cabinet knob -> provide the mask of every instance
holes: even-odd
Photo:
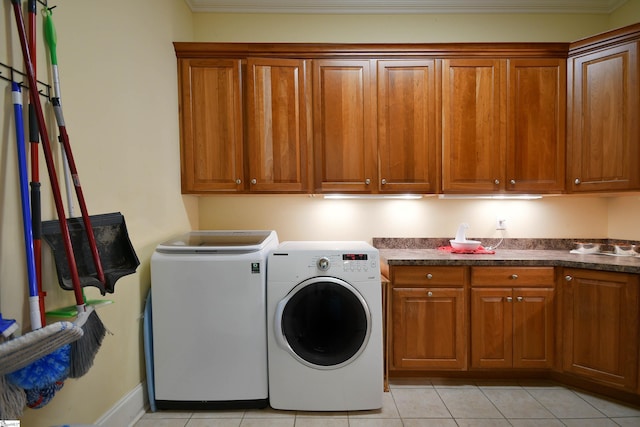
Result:
[[[432,280],[433,276],[431,273],[427,273],[425,276],[426,278],[430,280],[431,278]]]
[[[569,275],[566,275],[565,277],[565,281],[569,282],[573,280],[573,277]]]
[[[513,298],[511,297],[506,297],[506,301],[508,302],[512,302]]]
[[[577,177],[574,181],[575,184],[577,185],[581,184],[581,180],[578,178]]]
[[[257,181],[255,178],[251,180],[251,184],[255,185],[257,182]]]
[[[236,181],[235,181],[237,185],[239,185],[243,182],[242,181],[241,179],[236,179]]]
[[[518,279],[518,275],[516,274],[512,274],[511,277],[512,280],[514,280]]]
[[[428,297],[432,297],[433,296],[433,292],[432,291],[428,291],[427,294]]]
[[[382,179],[381,182],[382,185],[385,185],[387,183],[386,179]]]
[[[523,297],[522,296],[518,296],[517,299],[518,302],[522,302],[523,301]]]
[[[499,179],[495,179],[494,182],[495,185],[499,185],[500,184],[500,180]]]
[[[371,181],[368,177],[366,180],[365,178],[365,184],[368,185],[372,182]]]
[[[511,179],[510,182],[511,185],[515,185],[516,183],[517,182],[513,179]]]

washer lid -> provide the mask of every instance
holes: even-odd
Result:
[[[277,244],[277,236],[275,231],[267,230],[225,230],[215,231],[212,230],[208,231],[195,231],[189,232],[171,239],[158,245],[157,250],[163,252],[240,252],[244,252],[257,251],[262,249],[275,239]]]

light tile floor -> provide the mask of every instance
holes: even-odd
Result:
[[[588,427],[631,426],[640,427],[640,407],[631,405],[548,381],[493,381],[435,380],[397,380],[392,382],[388,393],[383,394],[383,409],[371,411],[339,412],[332,413],[272,410],[202,411],[191,412],[161,411],[145,414],[133,427],[403,427],[500,427],[504,426],[527,427],[538,427],[573,426]]]

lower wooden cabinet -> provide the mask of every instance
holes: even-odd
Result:
[[[472,267],[471,272],[471,368],[552,368],[554,360],[554,312],[555,306],[554,267]]]
[[[638,275],[578,269],[565,269],[562,288],[563,298],[563,369],[567,372],[614,387],[637,392],[638,378],[638,347],[639,285]]]
[[[466,270],[462,267],[440,267],[405,266],[392,269],[392,286],[391,296],[392,323],[390,353],[390,370],[465,370],[467,366],[467,325],[465,287],[464,289]]]

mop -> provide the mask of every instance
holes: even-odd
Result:
[[[22,414],[22,410],[27,404],[25,392],[20,388],[12,384],[7,382],[4,375],[0,375],[0,420],[13,419],[19,418]],[[18,328],[17,322],[13,319],[4,319],[0,312],[0,340],[11,338],[13,334]]]

